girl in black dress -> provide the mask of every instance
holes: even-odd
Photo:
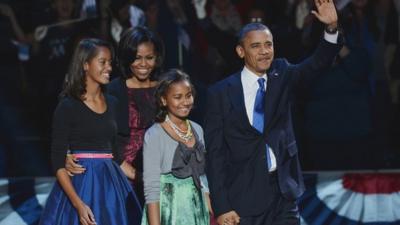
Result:
[[[112,148],[117,132],[117,126],[115,118],[116,99],[104,93],[103,86],[109,82],[111,69],[112,51],[109,44],[97,39],[84,39],[78,45],[73,57],[69,72],[66,77],[62,98],[54,113],[51,154],[52,162],[57,181],[48,199],[39,224],[76,225],[80,224],[87,225],[97,224],[116,225],[126,225],[139,224],[141,217],[141,209],[131,186],[120,168],[113,160]],[[85,173],[70,177],[64,167],[65,157],[68,149],[85,169]]]

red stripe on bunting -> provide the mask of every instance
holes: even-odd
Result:
[[[355,192],[366,194],[388,194],[400,191],[400,174],[388,173],[374,173],[376,174],[370,173],[371,174],[365,173],[367,174],[345,174],[342,180],[344,188],[351,190]]]

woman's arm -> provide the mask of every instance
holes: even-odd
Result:
[[[149,224],[150,225],[160,225],[160,211],[159,202],[153,202],[155,203],[151,203],[147,204],[147,217]]]
[[[96,224],[94,216],[91,210],[81,199],[77,194],[73,186],[69,176],[64,168],[59,168],[56,174],[57,179],[59,183],[71,202],[73,206],[78,212],[79,218],[82,225],[94,225]]]
[[[127,177],[128,178],[132,180],[135,180],[136,176],[136,169],[130,164],[126,161],[124,160],[120,166],[120,167],[123,172]]]
[[[210,197],[209,192],[208,182],[207,178],[205,174],[204,174],[200,176],[200,180],[202,191],[204,194],[207,205],[209,212],[213,214],[212,208],[211,205]]]
[[[208,210],[209,210],[209,213],[213,215],[214,214],[212,208],[211,203],[210,196],[208,192],[205,192],[204,194]]]
[[[143,170],[144,192],[146,202],[147,210],[148,210],[147,215],[148,221],[150,225],[160,225],[160,208],[159,204],[160,196],[160,188],[161,166],[161,148],[166,146],[162,146],[161,142],[161,138],[159,136],[159,129],[154,129],[154,125],[145,133],[143,149]]]

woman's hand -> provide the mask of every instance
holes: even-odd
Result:
[[[81,165],[77,163],[78,161],[78,159],[74,156],[71,154],[67,154],[65,162],[65,168],[69,176],[73,176],[75,175],[84,173],[86,169]]]
[[[135,180],[136,176],[136,169],[130,164],[124,160],[120,166],[120,167],[123,172],[129,179],[134,180]]]
[[[160,218],[160,209],[159,202],[153,202],[155,203],[151,203],[147,204],[147,215],[144,214],[143,216],[147,216],[147,217],[149,224],[150,225],[161,225]]]
[[[75,207],[78,212],[80,223],[83,225],[93,225],[97,224],[95,221],[94,215],[93,214],[91,210],[86,204],[82,203],[78,205],[80,206]]]

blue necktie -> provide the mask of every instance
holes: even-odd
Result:
[[[257,91],[254,105],[253,116],[253,127],[257,129],[260,133],[263,133],[264,129],[264,115],[265,97],[265,93],[264,89],[265,83],[265,79],[263,78],[259,78],[258,81],[259,87]],[[268,145],[266,145],[266,156],[267,162],[266,162],[268,170],[271,168],[271,164],[272,164],[270,156],[269,151]]]

